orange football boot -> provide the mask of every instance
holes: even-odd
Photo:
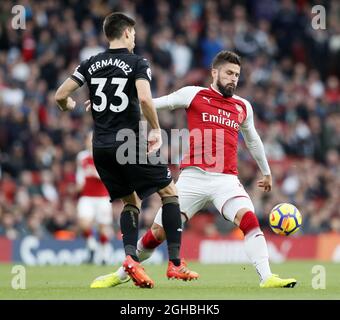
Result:
[[[140,287],[143,288],[153,288],[154,286],[154,282],[146,273],[144,269],[140,263],[134,260],[133,260],[131,256],[127,256],[124,262],[123,263],[123,267],[125,271],[131,278],[134,282],[135,285]]]
[[[179,279],[185,281],[189,281],[193,280],[198,279],[199,275],[197,272],[192,271],[187,268],[187,266],[186,262],[182,259],[181,260],[180,266],[176,266],[170,261],[169,260],[167,272],[167,277],[170,279]]]

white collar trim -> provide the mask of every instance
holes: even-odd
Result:
[[[212,83],[210,86],[211,89],[220,95],[223,96],[222,93],[221,93],[212,86]]]

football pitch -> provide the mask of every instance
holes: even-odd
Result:
[[[251,264],[232,264],[204,265],[199,263],[189,262],[189,267],[200,273],[200,280],[192,282],[184,282],[176,280],[169,280],[165,277],[166,265],[145,265],[148,274],[155,280],[155,287],[151,289],[142,289],[134,286],[131,281],[113,288],[103,289],[93,289],[89,288],[91,281],[98,276],[112,272],[118,267],[85,265],[77,266],[55,266],[25,267],[26,272],[25,289],[13,289],[11,284],[18,285],[24,280],[18,278],[20,273],[14,273],[13,265],[0,265],[0,299],[20,300],[24,299],[55,300],[82,299],[143,300],[237,300],[251,299],[260,300],[264,299],[268,300],[287,299],[291,300],[320,299],[340,300],[340,264],[314,261],[288,262],[280,264],[272,264],[272,271],[283,277],[294,277],[298,280],[298,284],[295,288],[269,289],[259,289],[257,274]],[[314,289],[312,285],[323,286],[323,280],[325,289]]]

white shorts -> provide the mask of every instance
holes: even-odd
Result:
[[[106,225],[110,225],[113,221],[112,214],[112,205],[109,197],[94,197],[84,196],[79,199],[77,207],[78,214],[78,218],[94,222],[100,224]]]
[[[246,208],[254,212],[254,206],[248,194],[240,182],[237,176],[228,174],[213,173],[207,172],[195,167],[188,167],[182,171],[176,184],[178,192],[180,209],[187,217],[189,219],[196,213],[206,206],[207,203],[212,203],[223,216],[224,218],[233,222],[238,211],[243,208]],[[162,226],[161,208],[157,214],[154,222]]]

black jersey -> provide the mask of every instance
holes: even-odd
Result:
[[[77,82],[80,86],[86,82],[89,88],[92,115],[94,120],[93,147],[108,147],[116,145],[116,135],[119,130],[124,129],[132,129],[138,137],[139,120],[141,116],[135,81],[142,78],[151,81],[151,70],[148,61],[142,57],[129,52],[127,48],[108,49],[104,52],[96,55],[82,62],[76,69],[71,78]]]

